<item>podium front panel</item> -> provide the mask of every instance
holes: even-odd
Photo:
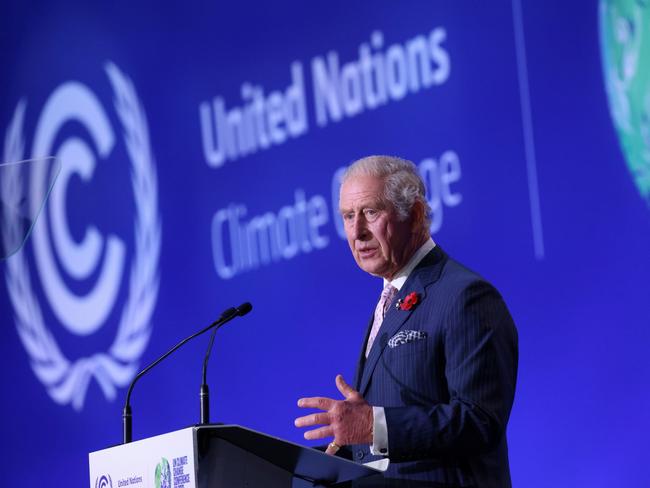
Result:
[[[90,488],[196,488],[196,477],[193,427],[90,453],[89,456]]]

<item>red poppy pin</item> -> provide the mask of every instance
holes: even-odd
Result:
[[[408,311],[413,309],[419,302],[419,295],[415,292],[411,292],[403,299],[399,299],[396,304],[396,308],[399,310]]]

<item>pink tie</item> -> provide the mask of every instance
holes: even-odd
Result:
[[[369,354],[375,339],[378,333],[389,306],[396,294],[398,290],[389,283],[386,285],[381,294],[380,299],[376,307],[374,315],[373,325],[369,336],[365,355],[367,358]]]

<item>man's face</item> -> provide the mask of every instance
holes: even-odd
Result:
[[[395,210],[391,204],[384,199],[384,180],[373,176],[360,175],[351,177],[345,181],[341,188],[339,205],[348,242],[355,260],[361,269],[373,275],[382,277],[390,280],[399,270],[405,266],[415,249],[414,235],[412,231],[412,219],[408,218],[404,221],[399,221]]]

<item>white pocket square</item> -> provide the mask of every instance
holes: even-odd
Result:
[[[403,330],[394,335],[388,342],[389,347],[393,348],[418,340],[424,339],[428,336],[425,331],[413,330]]]

